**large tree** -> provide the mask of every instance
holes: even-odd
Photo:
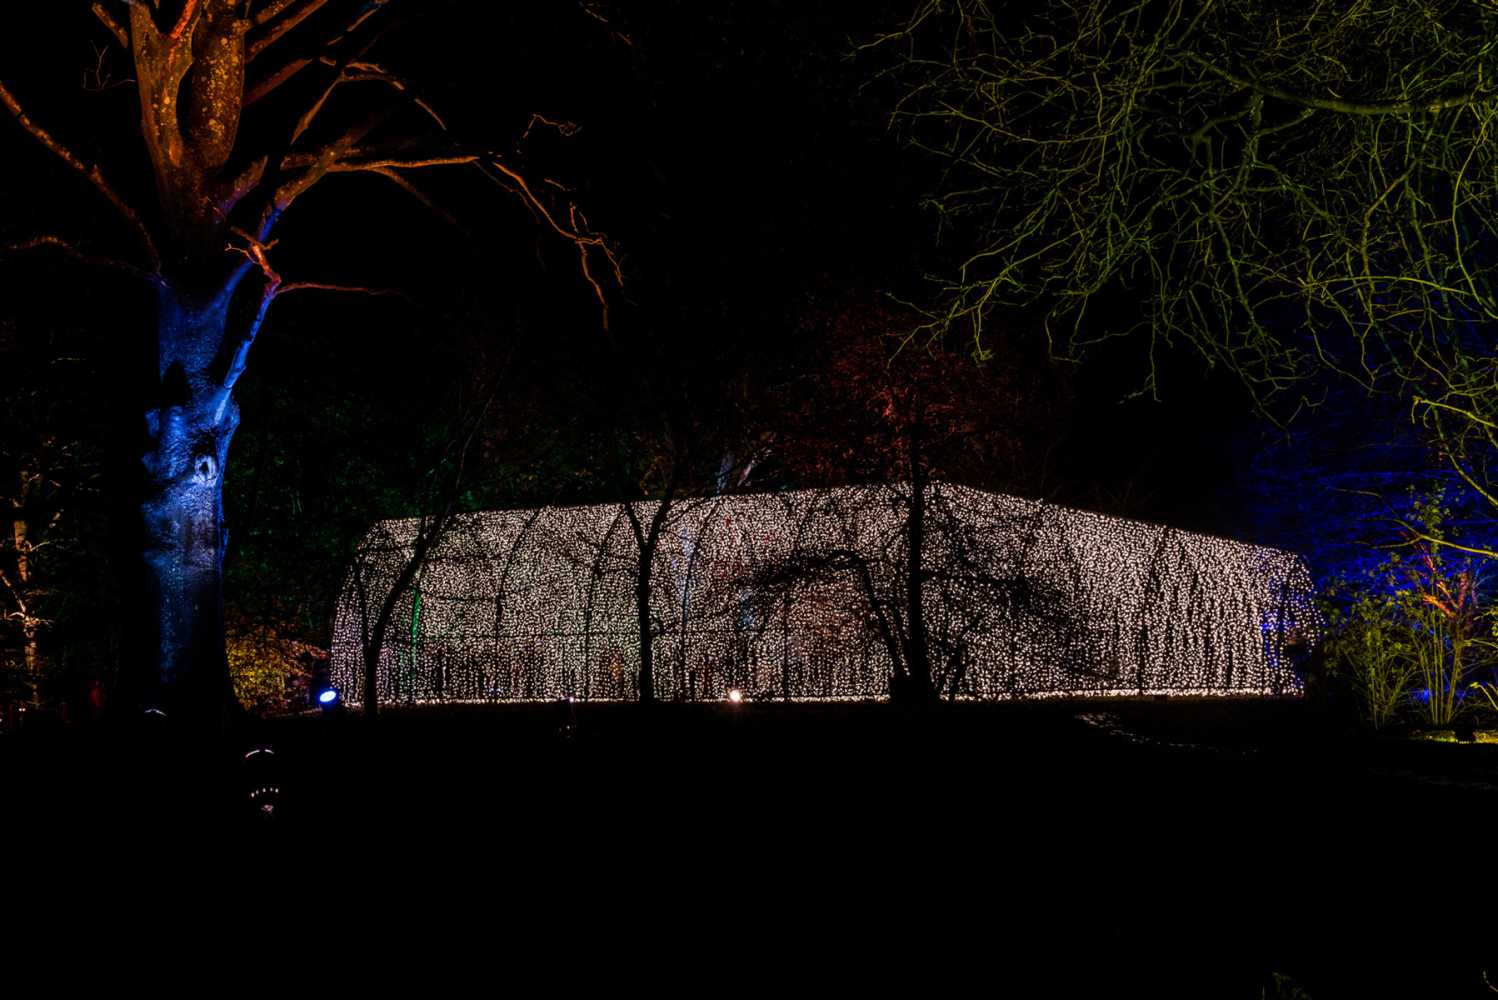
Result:
[[[1498,306],[1493,290],[1498,230],[1498,7],[1457,0],[1293,4],[1268,0],[1147,0],[1129,4],[1001,0],[919,0],[905,24],[871,43],[900,135],[944,166],[943,182],[927,201],[960,252],[924,322],[931,334],[958,329],[986,353],[985,325],[1004,309],[1043,308],[1057,353],[1076,354],[1099,340],[1139,330],[1150,360],[1144,388],[1153,389],[1155,352],[1173,343],[1192,346],[1208,364],[1235,372],[1263,406],[1279,414],[1315,397],[1308,376],[1329,370],[1401,394],[1434,433],[1452,472],[1498,505],[1489,465],[1498,453],[1498,360],[1491,348]]]
[[[130,254],[108,255],[64,232],[41,233],[11,243],[9,250],[50,249],[137,279],[151,289],[155,329],[137,340],[146,363],[133,488],[140,557],[131,587],[143,595],[148,614],[126,666],[125,701],[201,722],[223,719],[232,709],[223,641],[222,578],[225,537],[221,483],[239,413],[233,394],[272,302],[296,290],[374,291],[341,283],[284,278],[275,265],[277,228],[288,212],[333,176],[372,175],[430,205],[410,178],[412,172],[446,166],[469,166],[523,202],[543,225],[574,246],[584,279],[603,301],[603,282],[618,277],[613,254],[559,185],[532,184],[510,158],[452,137],[437,110],[380,58],[378,47],[399,24],[395,0],[101,0],[90,5],[101,32],[127,52],[138,101],[131,113],[143,142],[155,199],[121,185],[133,150],[112,150],[93,163],[18,97],[10,81],[0,81],[0,101],[19,127],[94,190],[124,226],[135,246]]]

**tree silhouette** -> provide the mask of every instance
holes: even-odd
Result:
[[[1027,364],[1006,350],[983,368],[937,344],[912,343],[903,336],[918,320],[906,309],[885,302],[854,299],[809,312],[802,322],[819,343],[811,371],[794,385],[800,406],[789,406],[773,452],[794,482],[824,486],[874,483],[874,494],[860,493],[854,507],[869,504],[899,512],[898,578],[892,589],[851,541],[799,555],[787,571],[791,577],[845,576],[854,581],[892,665],[891,694],[895,700],[928,701],[936,695],[945,664],[934,664],[926,599],[943,594],[938,574],[926,565],[928,545],[939,533],[945,547],[950,511],[930,509],[933,482],[950,478],[993,489],[1041,492],[1045,487],[1046,463],[1062,427],[1066,396],[1060,375],[1043,364]],[[867,519],[863,511],[840,509],[852,501],[844,497],[833,504],[848,525]],[[944,567],[954,558],[944,548],[939,557]]]

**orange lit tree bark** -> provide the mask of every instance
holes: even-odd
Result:
[[[130,55],[139,96],[138,116],[155,188],[154,199],[118,188],[99,164],[85,162],[29,111],[1,79],[0,100],[20,127],[95,190],[133,236],[134,253],[116,258],[84,253],[64,235],[47,233],[12,245],[11,250],[52,250],[136,277],[153,288],[156,307],[153,378],[140,426],[138,494],[140,557],[135,580],[151,612],[123,670],[125,702],[204,725],[222,722],[234,711],[222,637],[222,572],[225,541],[221,483],[239,413],[233,394],[273,301],[297,290],[371,292],[319,281],[284,279],[271,261],[277,224],[311,192],[338,174],[373,173],[430,205],[409,174],[446,165],[473,168],[525,203],[538,220],[577,248],[583,277],[603,304],[602,267],[617,280],[614,255],[573,204],[553,203],[498,154],[466,148],[449,138],[437,113],[373,56],[374,45],[393,27],[391,0],[112,0],[91,5],[101,25]]]

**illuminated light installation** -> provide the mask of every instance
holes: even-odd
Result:
[[[1307,565],[1295,553],[941,483],[926,486],[924,600],[934,681],[943,696],[980,699],[1115,694],[1284,694],[1299,691],[1290,653],[1319,635]],[[657,697],[667,700],[784,699],[878,699],[888,697],[891,656],[874,623],[902,620],[908,488],[896,485],[712,497],[676,502],[656,553],[650,602]],[[401,603],[378,656],[382,704],[635,699],[639,658],[634,589],[637,550],[621,504],[486,512],[460,516],[436,546]],[[418,521],[378,522],[362,543],[335,610],[331,681],[348,704],[362,703],[361,644],[410,552]]]

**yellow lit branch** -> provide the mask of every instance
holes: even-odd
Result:
[[[914,0],[906,25],[862,47],[866,64],[891,92],[890,127],[914,150],[941,163],[943,179],[924,201],[945,243],[962,247],[968,257],[938,282],[913,337],[962,336],[984,357],[986,323],[1009,309],[1042,311],[1054,353],[1077,358],[1104,340],[1136,334],[1147,373],[1140,391],[1154,392],[1156,354],[1171,346],[1190,346],[1207,365],[1235,374],[1264,411],[1277,419],[1317,400],[1306,380],[1328,371],[1417,403],[1416,413],[1463,478],[1490,499],[1498,496],[1498,441],[1490,434],[1498,416],[1498,186],[1498,4],[1433,0],[1380,5],[1271,5],[1258,0],[1149,0],[1120,4],[1043,0],[1021,17],[1011,5],[982,0]],[[1097,305],[1125,300],[1141,304],[1138,322]]]

